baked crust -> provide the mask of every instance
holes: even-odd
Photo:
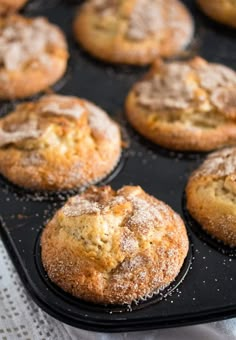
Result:
[[[144,192],[140,187],[126,186],[117,191],[112,190],[111,186],[99,187],[92,187],[82,194],[69,199],[65,206],[58,211],[44,229],[41,240],[42,261],[50,279],[64,290],[79,298],[96,303],[122,304],[127,303],[147,297],[170,284],[178,274],[187,254],[189,245],[188,239],[183,221],[169,206]]]
[[[7,99],[22,98],[33,95],[47,88],[52,85],[62,77],[66,70],[68,57],[67,44],[63,33],[58,27],[50,23],[44,18],[36,18],[32,19],[17,15],[0,18],[0,43],[1,47],[0,54],[0,99]]]
[[[126,101],[126,109],[127,117],[129,121],[137,131],[155,143],[168,148],[176,150],[197,151],[209,151],[227,145],[236,144],[236,72],[223,65],[210,63],[201,58],[197,57],[187,62],[176,62],[164,63],[159,60],[154,64],[151,70],[143,80],[135,84],[128,95]]]
[[[74,32],[76,40],[89,52],[96,57],[109,62],[142,65],[150,63],[158,56],[170,56],[178,54],[188,45],[192,38],[193,34],[193,22],[189,13],[183,4],[177,0],[91,0],[82,5],[75,18],[74,25]]]
[[[202,227],[205,230],[214,237],[233,247],[236,247],[236,202],[235,198],[236,192],[236,147],[228,148],[210,154],[204,162],[193,174],[189,180],[186,188],[187,204],[187,208],[193,217]]]
[[[0,15],[6,14],[14,12],[18,10],[24,6],[28,0],[0,0]]]
[[[209,1],[201,0],[197,0],[197,1],[199,5],[206,15],[215,20],[219,22],[230,26],[236,28],[236,1],[234,0],[219,0]]]
[[[25,188],[40,190],[63,190],[86,186],[101,179],[110,173],[118,162],[121,152],[121,138],[119,126],[110,119],[106,113],[93,104],[85,100],[74,97],[70,97],[55,95],[45,96],[35,102],[25,103],[17,106],[15,111],[0,120],[0,173],[14,183]]]

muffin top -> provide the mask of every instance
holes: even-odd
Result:
[[[200,225],[200,226],[215,238],[222,241],[231,247],[236,247],[236,211],[235,207],[236,183],[236,147],[232,147],[230,148],[225,148],[209,155],[199,168],[195,170],[189,179],[186,189],[187,207],[192,216]]]
[[[172,55],[178,53],[190,42],[193,34],[193,25],[192,18],[183,4],[176,0],[132,0],[128,1],[122,0],[88,0],[81,8],[75,20],[75,34],[79,41],[88,51],[101,58],[113,62],[117,62],[135,64],[143,64],[152,62],[159,55],[163,56]],[[92,39],[96,33],[97,39],[92,46]]]
[[[177,221],[177,228],[181,229],[183,227],[178,216],[165,204],[148,195],[139,187],[130,187],[126,186],[116,192],[109,187],[105,187],[101,189],[91,188],[84,195],[72,197],[57,214],[55,223],[63,226],[63,230],[70,235],[76,238],[81,251],[86,256],[93,259],[98,266],[104,267],[108,273],[115,268],[127,257],[137,254],[141,251],[153,248],[152,242],[159,243],[161,239],[165,238],[168,229],[172,227]]]
[[[33,66],[37,67],[37,63],[50,67],[51,60],[50,57],[51,54],[65,57],[67,54],[67,45],[63,35],[59,28],[54,25],[49,23],[47,19],[40,17],[33,19],[26,18],[18,15],[13,15],[8,17],[0,19],[0,66],[1,64],[0,73],[2,68],[3,69],[10,72],[24,69],[26,67]]]
[[[85,185],[104,176],[114,168],[120,156],[121,150],[121,137],[118,125],[110,119],[105,112],[93,104],[85,100],[74,97],[55,95],[47,95],[37,101],[21,104],[16,107],[15,111],[0,119],[0,170],[4,175],[15,183],[26,187],[44,189],[60,189],[69,187]]]
[[[45,229],[42,236],[42,257],[45,268],[50,278],[61,287],[74,295],[94,302],[109,303],[128,303],[167,286],[177,275],[182,265],[188,249],[188,240],[184,224],[181,219],[169,206],[144,192],[140,187],[126,186],[117,191],[108,186],[99,188],[93,187],[82,194],[71,198],[54,216]]]
[[[94,11],[104,20],[104,23],[112,17],[117,17],[117,20],[123,18],[127,20],[127,25],[125,33],[125,37],[130,40],[143,41],[151,36],[155,36],[159,38],[165,35],[168,30],[168,34],[173,33],[174,37],[172,35],[171,39],[179,39],[184,41],[189,34],[189,28],[184,21],[181,21],[181,16],[178,10],[179,3],[177,1],[151,0],[131,0],[130,2],[119,0],[91,0],[87,6],[91,6]]]
[[[221,188],[221,194],[223,198],[226,195],[232,199],[232,204],[234,201],[234,196],[236,193],[236,147],[228,147],[210,154],[197,170],[196,169],[190,178],[190,183],[196,183],[196,185],[203,188],[205,184],[207,189],[209,186],[212,190],[216,190],[215,186],[219,186]],[[216,199],[220,195],[220,190],[218,190],[218,195],[216,192]],[[226,199],[225,203],[228,201]]]
[[[224,178],[224,177],[228,178],[228,176],[233,179],[234,177],[235,184],[236,186],[236,149],[235,147],[231,147],[229,148],[225,148],[219,151],[210,154],[199,168],[195,171],[194,176],[199,177],[206,177],[208,176],[215,180]]]
[[[182,110],[180,111],[195,110],[205,112],[215,110],[228,118],[236,118],[236,72],[233,70],[223,65],[214,63],[209,63],[200,57],[196,57],[188,62],[173,62],[167,63],[157,62],[148,76],[135,87],[138,104],[156,111],[165,111]]]
[[[209,151],[220,147],[233,145],[236,141],[236,72],[228,67],[217,63],[210,63],[200,57],[196,57],[188,61],[182,61],[164,62],[159,59],[154,64],[149,73],[140,81],[135,84],[129,93],[126,100],[126,106],[127,116],[132,125],[142,134],[156,143],[162,146],[175,150],[198,151]]]
[[[22,147],[30,147],[31,143],[39,147],[45,144],[48,146],[54,147],[63,142],[52,137],[54,134],[66,138],[68,142],[73,128],[74,137],[79,136],[83,137],[83,127],[86,132],[91,132],[96,139],[103,138],[112,141],[120,138],[117,132],[117,125],[108,117],[104,111],[93,104],[85,100],[70,96],[54,95],[46,95],[39,100],[34,102],[28,102],[17,106],[15,111],[6,116],[0,120],[0,131],[1,135],[0,146],[2,147],[10,144],[17,145],[19,142]],[[82,130],[78,130],[78,123]]]

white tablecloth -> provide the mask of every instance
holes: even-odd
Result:
[[[39,309],[27,294],[9,258],[1,239],[0,240],[0,340],[68,340],[72,339],[85,340],[133,340],[152,340],[156,339],[165,340],[235,340],[236,338],[236,319],[202,325],[152,331],[132,333],[116,333],[118,334],[95,333],[77,329],[64,324],[54,319]]]

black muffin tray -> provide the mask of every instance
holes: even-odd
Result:
[[[40,257],[40,235],[45,224],[71,193],[55,193],[47,195],[39,193],[28,192],[12,185],[3,178],[0,178],[0,230],[6,246],[24,285],[35,302],[45,311],[59,320],[77,327],[90,330],[108,332],[131,331],[188,325],[224,319],[236,316],[236,265],[235,250],[222,245],[205,234],[186,212],[184,190],[188,176],[203,160],[206,154],[173,152],[156,146],[138,135],[127,123],[123,111],[125,98],[133,83],[146,72],[147,68],[115,66],[97,61],[81,50],[74,41],[71,30],[72,19],[76,9],[75,1],[63,1],[55,0],[51,2],[32,0],[22,12],[28,16],[44,15],[61,27],[67,36],[71,55],[68,71],[65,77],[53,89],[65,95],[77,95],[93,101],[102,107],[122,125],[128,147],[124,150],[120,163],[113,173],[100,184],[110,183],[115,189],[128,184],[141,186],[145,191],[166,202],[185,219],[191,244],[189,254],[179,275],[173,284],[164,291],[136,304],[129,306],[103,306],[84,302],[63,292],[50,281],[43,269]],[[190,57],[198,54],[214,62],[221,62],[236,69],[236,31],[213,22],[200,13],[194,1],[185,1],[195,20],[196,28],[195,39],[182,58]],[[1,103],[0,115],[4,115],[16,104],[15,102]]]

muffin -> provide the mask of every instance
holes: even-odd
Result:
[[[200,167],[196,170],[190,178],[186,187],[187,207],[188,210],[193,217],[201,226],[204,230],[214,237],[222,241],[227,245],[232,247],[236,247],[236,147],[228,148],[210,154]]]
[[[189,61],[177,61],[166,63],[159,60],[155,62],[151,70],[145,78],[134,85],[127,97],[126,102],[126,106],[127,118],[134,128],[141,134],[155,143],[167,148],[175,150],[192,151],[207,151],[227,145],[236,144],[236,72],[227,67],[220,64],[210,63],[200,57],[196,57]]]
[[[110,119],[106,113],[98,107],[86,100],[68,96],[48,95],[35,102],[30,102],[18,105],[15,110],[0,120],[0,173],[16,185],[29,189],[38,190],[64,190],[82,187],[102,179],[111,172],[116,165],[121,155],[121,136],[119,126]]]
[[[88,0],[80,9],[74,21],[74,32],[76,40],[90,53],[96,57],[103,60],[114,63],[122,63],[140,65],[151,63],[158,56],[172,56],[180,53],[188,45],[192,38],[193,34],[193,21],[188,11],[182,3],[177,0],[131,0],[127,1],[121,0]]]
[[[58,27],[50,23],[44,18],[27,18],[17,15],[0,18],[0,99],[8,99],[21,98],[33,95],[41,91],[46,89],[60,79],[66,70],[68,57],[67,44],[63,33]]]
[[[28,0],[0,0],[0,15],[1,15],[13,12],[18,10],[23,7]]]
[[[147,297],[169,285],[177,276],[187,254],[189,245],[188,239],[183,221],[169,206],[144,192],[139,186],[125,186],[116,192],[110,186],[100,187],[92,187],[82,194],[72,197],[54,216],[43,231],[41,241],[41,252],[43,265],[50,279],[65,291],[77,297],[91,302],[105,304],[124,304]]]
[[[209,1],[201,0],[197,0],[198,3],[201,8],[206,15],[215,20],[219,22],[230,26],[236,28],[236,0],[219,0]]]

